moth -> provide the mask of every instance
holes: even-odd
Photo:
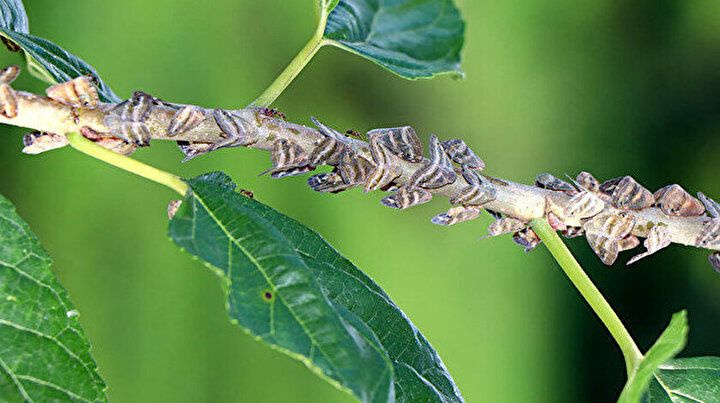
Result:
[[[515,233],[512,238],[514,242],[524,248],[525,254],[535,249],[541,242],[541,240],[537,234],[530,228],[525,229]]]
[[[564,237],[569,239],[577,237],[582,236],[585,234],[584,230],[580,227],[569,226],[564,230],[561,231],[561,233]]]
[[[612,179],[603,183],[600,187],[600,190],[611,196],[611,203],[617,208],[633,210],[640,210],[655,205],[655,199],[652,193],[641,185],[630,176],[625,177]]]
[[[401,186],[393,195],[385,197],[381,201],[382,204],[388,207],[399,209],[405,209],[429,202],[432,198],[432,193],[424,189],[410,186]]]
[[[119,104],[112,108],[104,119],[104,124],[109,128],[111,133],[139,146],[148,146],[150,140],[151,134],[146,122],[150,115],[154,104],[154,97],[143,92],[136,91],[130,99]]]
[[[552,212],[547,212],[546,217],[547,220],[549,225],[556,231],[565,231],[569,228],[568,227],[557,215]]]
[[[281,178],[303,174],[315,169],[307,163],[308,159],[307,155],[301,146],[293,141],[282,138],[274,141],[271,153],[272,168],[260,174],[270,173],[272,178]]]
[[[173,137],[191,130],[195,128],[207,119],[203,110],[197,106],[187,105],[177,110],[170,122],[167,132],[169,137]]]
[[[576,181],[581,187],[592,192],[596,192],[600,191],[600,184],[598,180],[591,174],[588,172],[584,171],[577,175]]]
[[[382,134],[376,132],[370,135],[370,149],[374,164],[373,168],[365,183],[365,192],[380,189],[389,185],[397,178],[401,175],[400,167],[393,161],[394,155],[381,139]]]
[[[501,235],[509,233],[514,233],[522,230],[527,227],[527,223],[517,219],[510,217],[503,217],[495,220],[488,228],[488,237],[492,237]]]
[[[181,151],[185,156],[182,162],[186,162],[200,155],[207,153],[210,149],[212,145],[211,143],[195,142],[181,141],[177,141],[177,144]]]
[[[0,84],[12,84],[20,74],[20,68],[16,65],[12,65],[0,70]]]
[[[367,133],[369,138],[377,138],[379,142],[383,144],[391,153],[409,162],[418,162],[422,161],[422,145],[414,129],[408,125],[403,127],[393,128],[374,129]]]
[[[457,176],[453,168],[452,163],[447,155],[444,151],[438,139],[435,135],[430,135],[430,145],[429,143],[430,160],[414,173],[410,181],[414,185],[429,189],[436,189],[455,182]]]
[[[720,247],[720,218],[712,218],[704,223],[701,232],[696,240],[696,246],[701,247],[707,248],[709,247],[713,248]]]
[[[213,116],[222,133],[223,139],[212,145],[208,150],[208,152],[227,147],[246,146],[253,144],[258,140],[257,135],[251,131],[250,123],[245,120],[235,111],[228,111],[216,108],[213,112]]]
[[[484,205],[497,199],[497,191],[494,185],[487,179],[476,172],[469,166],[463,165],[461,169],[462,175],[465,180],[469,185],[462,188],[460,192],[450,197],[450,203],[454,205]]]
[[[712,267],[719,273],[720,273],[720,252],[715,252],[709,255],[709,261]]]
[[[33,155],[39,154],[47,151],[63,147],[68,144],[68,139],[64,136],[46,132],[33,132],[25,135],[23,138],[23,143],[24,147],[22,151],[23,153]]]
[[[482,210],[480,207],[474,206],[457,206],[451,208],[447,211],[436,216],[431,219],[432,223],[439,225],[448,226],[478,218]]]
[[[347,148],[345,145],[333,138],[329,137],[324,137],[314,148],[309,157],[309,164],[316,166],[323,164],[334,165],[338,165],[340,162],[343,154]]]
[[[639,238],[633,235],[628,235],[628,236],[622,239],[618,240],[618,244],[620,252],[628,250],[633,249],[638,246],[640,242]]]
[[[671,239],[667,226],[656,224],[649,230],[647,237],[643,243],[647,251],[637,255],[630,259],[627,264],[630,265],[645,257],[649,256],[662,249],[670,245]]]
[[[604,264],[610,266],[617,260],[619,253],[619,243],[617,239],[613,239],[596,233],[587,233],[586,238],[588,243],[596,254]]]
[[[112,137],[104,136],[87,126],[83,126],[80,131],[83,136],[104,148],[122,155],[130,155],[137,150],[138,146],[117,137]]]
[[[323,173],[311,176],[308,180],[308,184],[314,191],[326,193],[339,193],[353,186],[345,183],[341,175],[338,172],[334,171],[333,172]]]
[[[566,206],[563,213],[564,216],[570,218],[578,218],[580,219],[592,217],[596,215],[605,209],[605,201],[599,196],[593,192],[585,189],[571,197]]]
[[[563,192],[571,196],[578,193],[577,189],[569,183],[554,176],[548,173],[541,173],[536,178],[536,186],[545,189],[556,191]]]
[[[347,138],[343,134],[336,130],[324,124],[314,117],[311,117],[311,120],[318,130],[323,136],[331,138],[341,142],[345,141]]]
[[[697,199],[684,190],[681,186],[674,184],[659,189],[654,195],[656,202],[656,206],[660,208],[665,214],[673,216],[680,216],[684,217],[699,216],[703,214],[705,209],[702,203]]]
[[[463,140],[458,139],[455,139],[442,142],[442,147],[451,159],[460,165],[466,166],[472,169],[478,170],[482,170],[486,167],[484,161],[475,154],[467,145]]]
[[[69,106],[78,108],[82,107],[94,109],[98,107],[100,102],[96,84],[97,80],[92,75],[85,75],[73,79],[64,83],[54,85],[46,89],[47,96],[56,101]]]
[[[594,233],[602,235],[612,239],[618,240],[624,238],[630,234],[635,226],[636,220],[634,217],[626,212],[606,212],[595,216],[582,226],[586,233]]]
[[[346,149],[342,156],[340,163],[337,167],[339,173],[344,182],[350,186],[353,186],[366,183],[374,168],[373,164],[368,160],[349,149]]]
[[[720,204],[699,191],[698,196],[704,205],[709,215],[714,218],[720,218]]]
[[[182,200],[172,200],[168,203],[167,210],[168,219],[172,220],[176,214],[180,207],[182,203]]]

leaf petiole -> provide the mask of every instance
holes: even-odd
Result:
[[[179,177],[133,159],[106,149],[85,138],[81,134],[74,132],[66,135],[71,146],[77,150],[83,153],[119,168],[145,178],[166,186],[184,196],[189,189],[187,184]]]
[[[613,309],[576,260],[562,240],[544,218],[531,220],[531,227],[542,240],[555,259],[568,277],[609,331],[621,350],[625,360],[628,376],[630,376],[644,357],[629,333]]]

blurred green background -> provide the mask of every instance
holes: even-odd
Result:
[[[311,115],[339,128],[360,130],[412,123],[422,136],[463,137],[485,160],[490,174],[528,183],[545,170],[559,175],[587,170],[604,179],[629,173],[652,190],[673,182],[720,199],[720,2],[715,0],[495,1],[458,1],[468,25],[464,58],[467,80],[405,81],[358,57],[330,48],[324,49],[276,104],[293,120],[308,123]],[[226,320],[223,297],[216,276],[176,248],[166,237],[166,203],[174,196],[168,189],[108,167],[67,148],[36,157],[20,154],[22,129],[2,127],[0,139],[0,192],[13,200],[56,261],[55,269],[78,308],[113,402],[324,402],[352,400],[308,372],[303,365],[256,342]],[[278,181],[255,175],[268,166],[268,154],[246,149],[223,150],[184,165],[174,144],[158,142],[135,157],[187,177],[214,170],[225,170],[263,202],[312,227],[381,284],[436,347],[469,402],[614,400],[624,381],[624,366],[615,344],[542,247],[527,256],[506,237],[479,242],[490,217],[447,229],[429,224],[429,218],[447,206],[443,199],[403,213],[380,206],[380,194],[363,195],[359,190],[332,196],[312,193],[302,177]],[[315,20],[312,0],[170,0],[76,1],[26,0],[32,33],[52,40],[91,63],[121,97],[139,88],[167,100],[227,108],[244,106],[264,89],[313,33]],[[630,255],[626,253],[615,267],[605,268],[582,239],[568,242],[645,350],[660,333],[673,312],[685,308],[690,311],[691,337],[685,355],[720,354],[720,277],[708,265],[706,252],[673,246],[629,269],[623,265]],[[40,92],[46,87],[25,73],[16,87]],[[2,64],[18,63],[18,56],[2,52]]]

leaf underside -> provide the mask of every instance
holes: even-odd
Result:
[[[105,401],[105,384],[97,372],[96,365],[90,354],[90,346],[78,322],[77,315],[64,290],[51,271],[51,260],[27,225],[17,214],[9,201],[0,196],[0,401]]]
[[[100,99],[104,102],[120,102],[119,98],[99,76],[94,68],[76,56],[66,51],[52,42],[29,34],[27,19],[23,5],[20,0],[0,0],[0,35],[18,46],[25,54],[29,71],[40,79],[52,84],[62,83],[83,75],[91,75],[97,79]]]
[[[464,39],[464,23],[457,8],[451,0],[341,0],[329,15],[324,36],[330,43],[360,55],[376,63],[399,76],[409,79],[428,78],[447,73],[460,78],[463,74],[460,65],[460,54]]]
[[[293,220],[262,204],[237,193],[230,179],[225,174],[215,173],[188,180],[191,191],[170,225],[170,236],[177,244],[204,261],[220,275],[226,287],[229,313],[232,320],[252,334],[304,363],[326,379],[364,401],[462,401],[462,397],[439,357],[428,342],[379,286],[331,247],[316,233]]]

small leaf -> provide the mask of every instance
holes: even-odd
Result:
[[[645,402],[720,402],[720,357],[694,357],[674,359],[660,366],[656,372],[653,380],[644,398]]]
[[[680,352],[686,346],[688,330],[687,315],[686,311],[682,311],[673,315],[669,325],[650,349],[633,373],[630,376],[619,398],[618,402],[635,402],[639,401],[642,395],[647,388],[657,368]]]
[[[459,12],[452,0],[341,0],[329,15],[324,36],[330,43],[360,55],[407,79],[430,78],[440,74],[449,73],[457,77],[463,76],[460,64],[460,54],[464,39],[464,25]]]
[[[37,77],[51,84],[62,83],[83,75],[91,75],[97,79],[99,92],[101,100],[105,102],[120,102],[119,98],[100,78],[94,68],[76,56],[64,50],[57,45],[45,39],[30,35],[28,31],[27,17],[21,0],[0,0],[0,35],[15,44],[24,51],[29,71]]]
[[[78,322],[78,314],[70,302],[64,290],[51,271],[51,260],[27,225],[17,214],[11,203],[0,195],[0,401],[106,401],[104,383],[97,372],[96,365],[90,354],[90,346]]]
[[[339,0],[318,0],[318,4],[321,12],[325,15],[329,14],[337,5],[339,2]]]
[[[315,368],[349,389],[362,400],[367,400],[368,389],[386,388],[385,379],[391,379],[390,391],[368,395],[403,401],[431,401],[454,402],[462,401],[462,397],[438,355],[419,331],[379,286],[331,247],[316,233],[295,221],[256,201],[236,193],[230,179],[225,174],[212,174],[189,180],[192,191],[170,225],[170,235],[176,243],[212,265],[227,283],[230,317],[255,335]],[[259,268],[244,261],[243,256],[253,255],[252,249],[263,255],[254,257],[255,262],[262,257],[263,271],[274,272],[284,265],[285,277],[302,280],[302,285],[284,286],[274,290],[276,304],[275,311],[286,312],[303,306],[288,308],[286,289],[312,296],[314,302],[321,307],[314,310],[316,318],[313,323],[331,328],[337,340],[347,340],[347,334],[358,332],[364,336],[354,342],[345,342],[333,352],[347,358],[331,372],[323,364],[323,357],[307,340],[307,332],[293,324],[293,318],[288,314],[270,316],[266,301],[258,301],[257,295],[276,287],[272,276],[257,276]],[[273,337],[267,335],[271,316],[276,326],[288,330]],[[374,353],[363,357],[357,355],[356,350],[369,346]],[[271,259],[267,254],[281,254],[293,262]],[[389,374],[384,374],[383,362],[389,365]],[[234,245],[242,245],[245,252],[238,251]],[[337,326],[338,317],[342,319],[343,326]],[[354,378],[346,377],[354,372]]]

